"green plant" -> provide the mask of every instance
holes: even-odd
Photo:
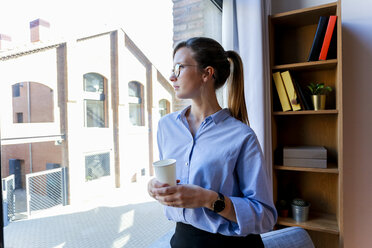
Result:
[[[304,200],[299,198],[296,198],[292,200],[292,205],[306,207],[304,206],[309,206],[309,203]]]
[[[332,91],[332,88],[329,86],[325,86],[325,84],[324,83],[320,83],[314,84],[315,83],[311,83],[307,86],[310,91],[311,95],[324,95]]]

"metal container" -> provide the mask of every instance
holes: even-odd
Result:
[[[312,95],[312,99],[314,107],[314,110],[323,110],[325,109],[326,95]]]
[[[293,205],[292,203],[292,215],[293,219],[297,222],[303,222],[308,220],[309,210],[310,204],[307,206],[301,206]]]

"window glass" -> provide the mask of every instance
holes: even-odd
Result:
[[[107,107],[105,93],[105,82],[104,77],[98,74],[94,73],[89,73],[84,75],[84,94],[85,116],[85,127],[94,127],[103,128],[108,127],[107,122]]]
[[[167,99],[163,99],[159,101],[159,112],[161,117],[165,116],[166,114],[170,113],[170,105],[169,101],[165,100]]]
[[[86,181],[89,181],[97,179],[105,176],[109,176],[110,174],[110,154],[108,153],[101,153],[103,154],[98,154],[90,155],[85,157],[85,177]]]
[[[103,77],[97,74],[94,73],[84,74],[84,91],[89,92],[103,93],[104,91],[104,81]]]
[[[143,85],[138,82],[132,81],[128,83],[129,106],[129,119],[131,124],[135,126],[144,126],[144,113],[143,92]]]
[[[105,127],[105,119],[104,102],[99,100],[85,100],[86,110],[86,126],[89,127]]]

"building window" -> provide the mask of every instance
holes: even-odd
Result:
[[[105,176],[109,176],[110,174],[110,152],[106,152],[108,153],[96,154],[85,156],[85,177],[86,181],[91,181]]]
[[[159,101],[159,109],[160,117],[166,116],[165,115],[170,113],[170,102],[168,100],[164,99],[163,99]]]
[[[23,123],[23,113],[16,113],[17,117],[17,123]]]
[[[84,75],[84,97],[85,119],[85,127],[96,127],[103,128],[108,127],[107,112],[106,86],[106,82],[105,78],[98,74],[94,73],[89,73]]]
[[[21,87],[20,83],[15,83],[17,84],[12,85],[12,93],[13,97],[19,97],[20,95],[20,85]]]
[[[129,91],[129,118],[132,125],[137,126],[143,126],[145,125],[144,120],[144,100],[143,102],[144,96],[144,88],[142,84],[138,82],[134,81],[130,81],[128,85]]]

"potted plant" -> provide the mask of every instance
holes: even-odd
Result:
[[[325,108],[326,94],[327,94],[332,91],[332,88],[329,86],[325,86],[325,84],[323,83],[319,83],[313,84],[315,83],[311,83],[307,86],[310,91],[310,93],[312,96],[312,100],[314,108],[314,110],[324,110]]]
[[[297,222],[302,222],[307,220],[308,218],[310,203],[304,200],[299,198],[294,198],[291,203],[292,209],[292,215],[293,219]]]
[[[284,217],[284,218],[288,217],[289,209],[289,205],[286,200],[282,200],[284,199],[280,200],[279,200],[277,204],[277,210],[280,217]]]

